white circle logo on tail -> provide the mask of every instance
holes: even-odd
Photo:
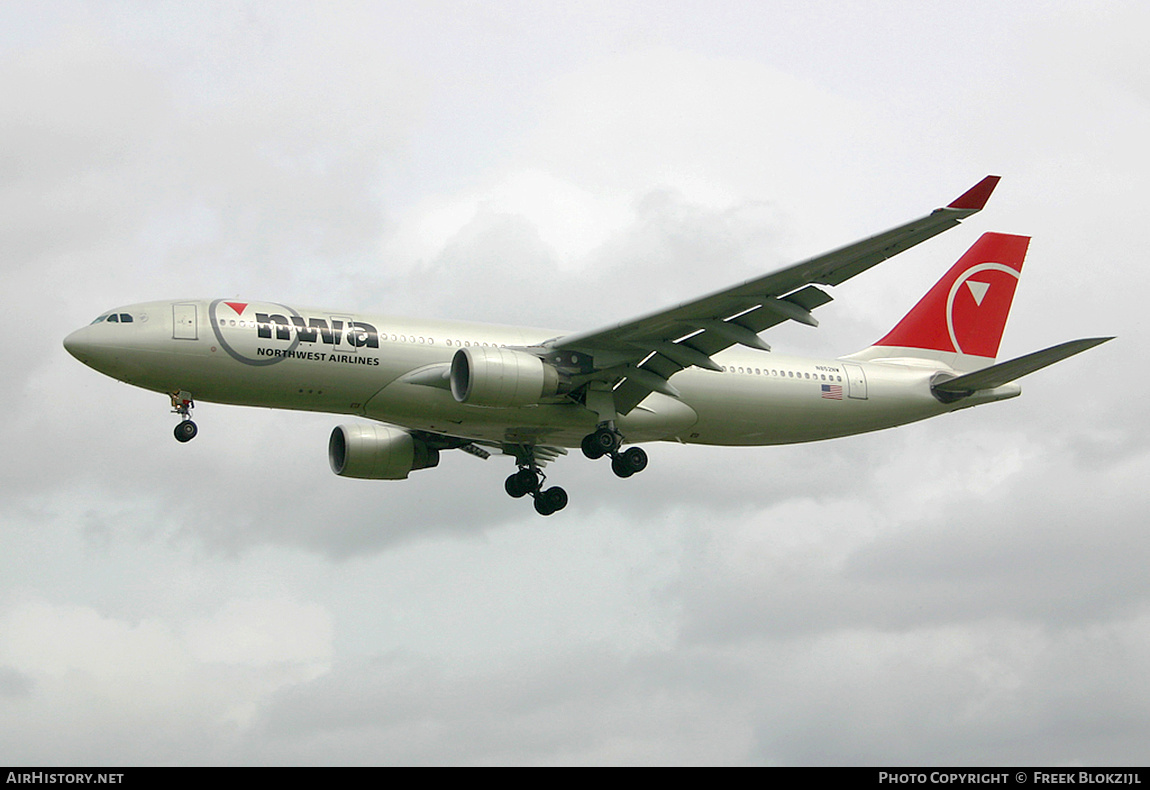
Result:
[[[1006,273],[1017,281],[1021,273],[1009,266],[999,263],[982,263],[967,269],[953,284],[948,295],[946,312],[947,320],[947,327],[953,347],[960,353],[972,353],[963,349],[959,341],[955,325],[955,300],[965,284],[977,308],[982,306],[991,287],[991,283],[981,281],[969,280],[973,276],[980,273],[989,271]],[[986,320],[993,320],[999,316],[988,316]],[[1001,321],[1005,321],[1004,315]]]

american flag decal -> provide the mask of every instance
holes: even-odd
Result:
[[[842,400],[843,396],[843,391],[841,386],[837,385],[822,384],[821,387],[821,396],[823,399]]]

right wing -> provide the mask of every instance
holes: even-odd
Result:
[[[544,344],[554,350],[580,353],[593,361],[590,371],[579,377],[583,383],[602,380],[614,386],[617,413],[626,414],[653,391],[678,395],[668,378],[691,365],[715,370],[720,369],[710,356],[736,344],[769,351],[757,334],[788,319],[818,325],[810,311],[833,299],[817,285],[837,285],[883,261],[957,225],[962,220],[982,209],[1000,179],[989,175],[957,199],[923,217],[839,249],[694,300],[609,327],[561,337]]]

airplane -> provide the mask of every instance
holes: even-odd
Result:
[[[544,466],[578,446],[588,459],[609,458],[613,472],[624,479],[645,469],[649,456],[638,444],[658,441],[731,446],[791,444],[874,431],[1020,395],[1016,379],[1112,339],[1105,336],[1071,341],[998,364],[997,354],[1030,237],[984,233],[890,332],[860,352],[827,360],[775,354],[759,334],[788,320],[817,327],[812,311],[833,299],[826,290],[950,228],[983,209],[1000,178],[989,175],[950,203],[915,220],[828,253],[672,307],[591,331],[573,332],[451,321],[410,319],[233,299],[157,301],[118,307],[68,335],[63,345],[75,358],[109,377],[170,396],[177,441],[188,442],[199,432],[190,415],[196,401],[353,415],[369,421],[335,426],[327,444],[333,473],[350,478],[398,480],[438,464],[441,451],[458,449],[485,459],[496,452],[514,457],[517,469],[504,482],[510,497],[531,497],[538,514],[548,516],[566,507],[569,495],[560,486],[545,487]]]

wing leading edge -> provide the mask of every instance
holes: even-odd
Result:
[[[582,353],[594,359],[594,370],[584,380],[613,383],[616,410],[625,415],[653,391],[676,395],[667,379],[689,366],[720,369],[710,356],[734,345],[770,350],[757,334],[787,320],[817,326],[811,311],[833,299],[818,285],[835,286],[881,262],[955,226],[984,207],[1000,178],[991,174],[949,204],[925,216],[841,248],[677,306],[597,330],[564,336],[546,344],[554,349]]]

